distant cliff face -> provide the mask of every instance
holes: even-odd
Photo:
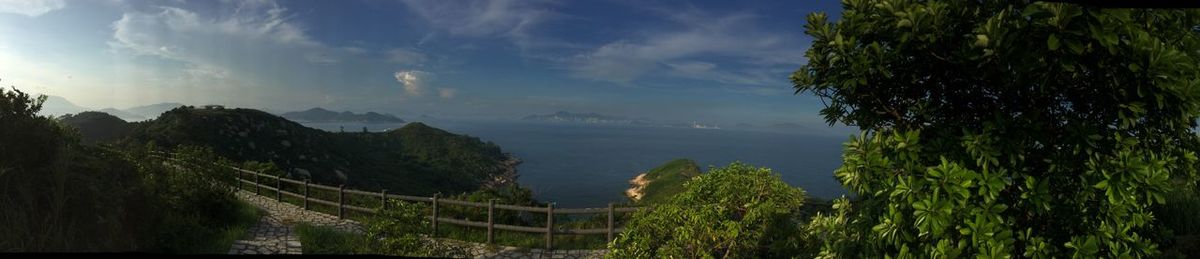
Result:
[[[151,142],[165,148],[183,144],[212,147],[215,152],[234,161],[259,161],[275,163],[288,175],[294,178],[310,178],[319,183],[330,184],[346,184],[350,187],[372,190],[387,188],[389,192],[419,195],[429,195],[435,192],[452,194],[476,190],[482,186],[496,182],[496,178],[515,177],[512,172],[515,159],[501,151],[497,145],[472,137],[454,134],[419,123],[411,123],[401,128],[386,132],[374,133],[332,133],[306,127],[278,116],[251,109],[228,109],[214,110],[198,109],[186,106],[165,112],[157,119],[136,123],[121,123],[128,126],[128,132],[104,140],[121,139],[119,143],[140,145]],[[71,117],[69,124],[77,125],[84,132],[110,128],[99,123],[81,123],[73,121],[111,122],[112,116],[86,115],[87,120]]]
[[[357,114],[349,112],[343,112],[339,113],[321,108],[313,108],[308,110],[295,112],[282,113],[282,117],[295,121],[308,122],[350,122],[373,123],[404,123],[405,121],[392,115],[369,112],[362,114]]]

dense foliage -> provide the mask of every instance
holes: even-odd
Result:
[[[608,258],[638,258],[661,257],[689,258],[706,257],[753,257],[772,258],[793,256],[800,253],[799,226],[794,219],[805,198],[804,190],[790,186],[768,168],[760,168],[737,162],[722,168],[713,168],[683,184],[683,191],[673,196],[665,203],[657,204],[650,209],[637,212],[621,234],[610,244]]]
[[[1195,126],[1200,110],[1200,10],[1152,10],[1102,9],[1061,3],[993,1],[878,1],[846,0],[840,21],[831,23],[823,13],[810,14],[805,30],[814,40],[806,55],[809,61],[791,76],[797,93],[813,93],[828,104],[821,112],[829,122],[861,127],[863,133],[846,143],[843,166],[834,173],[860,200],[844,219],[823,217],[824,224],[844,223],[848,232],[839,235],[853,240],[832,240],[823,252],[829,256],[878,257],[882,255],[956,257],[967,255],[1044,257],[1049,256],[1120,257],[1157,255],[1155,207],[1167,202],[1166,195],[1173,189],[1194,187],[1197,174]]]
[[[100,147],[80,144],[77,132],[50,118],[36,116],[43,98],[35,99],[17,90],[7,91],[0,89],[0,148],[0,209],[0,241],[0,251],[18,252],[49,251],[139,251],[177,253],[219,253],[228,249],[229,244],[257,220],[257,211],[245,204],[238,202],[229,190],[213,183],[227,179],[229,174],[212,170],[186,170],[164,165],[162,160],[147,155],[143,149],[135,149],[133,154],[120,153]],[[216,161],[211,152],[193,148],[184,148],[177,151],[183,160],[193,163],[209,163]]]

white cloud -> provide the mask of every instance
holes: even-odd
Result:
[[[458,90],[457,89],[449,88],[440,88],[438,89],[439,93],[439,96],[444,99],[449,99],[454,98],[457,94]]]
[[[394,73],[394,77],[403,87],[406,93],[410,95],[417,96],[423,95],[426,87],[426,82],[432,74],[427,72],[416,70],[401,70]]]
[[[386,52],[387,60],[390,62],[407,65],[421,65],[425,63],[428,59],[426,55],[412,50],[404,49],[393,49]]]
[[[591,51],[573,56],[567,61],[569,70],[574,77],[623,83],[627,83],[651,73],[662,72],[679,77],[716,81],[731,84],[762,84],[781,81],[786,78],[764,77],[766,71],[783,67],[794,68],[803,62],[803,41],[796,37],[760,29],[754,21],[755,15],[743,13],[721,16],[716,16],[696,11],[682,11],[677,13],[665,12],[680,28],[642,31],[643,37],[637,40],[618,40],[600,46]],[[693,61],[697,59],[719,59],[724,64],[736,65],[718,67],[716,63]]]
[[[64,8],[66,7],[66,3],[62,0],[0,0],[0,13],[10,13],[23,15],[31,17],[37,17],[52,11]]]
[[[178,7],[162,6],[128,10],[145,10],[127,12],[111,25],[113,33],[108,43],[109,49],[116,57],[129,58],[136,66],[130,69],[149,71],[160,87],[178,92],[202,92],[204,97],[216,102],[240,103],[285,103],[289,105],[306,102],[321,102],[331,85],[367,85],[368,74],[386,70],[362,70],[361,62],[383,62],[382,58],[363,57],[364,49],[353,47],[329,46],[315,40],[295,20],[295,15],[273,1],[224,1],[205,7],[218,10],[219,16]]]

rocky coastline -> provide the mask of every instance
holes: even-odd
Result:
[[[488,189],[501,188],[516,184],[519,176],[517,170],[517,166],[523,162],[523,161],[510,153],[504,153],[506,159],[501,163],[504,168],[504,172],[494,175],[487,179],[481,184],[481,188]]]
[[[630,187],[625,191],[625,195],[634,202],[638,201],[642,198],[644,194],[643,189],[649,184],[649,180],[646,179],[647,173],[641,173],[629,181]]]

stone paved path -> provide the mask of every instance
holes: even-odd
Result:
[[[228,254],[301,254],[301,245],[294,231],[294,224],[300,222],[321,226],[329,226],[341,231],[361,234],[366,232],[358,222],[339,219],[335,216],[306,210],[299,206],[277,201],[272,198],[256,195],[252,192],[238,191],[237,196],[243,200],[267,212],[258,224],[249,230],[251,238],[235,241]],[[602,258],[607,250],[548,250],[532,248],[525,248],[491,245],[438,238],[431,240],[440,244],[459,247],[471,258],[520,258],[524,259],[595,258]]]
[[[358,223],[351,220],[339,220],[337,217],[307,210],[291,204],[276,201],[270,198],[256,195],[251,192],[243,191],[238,191],[237,196],[243,200],[265,211],[265,215],[260,219],[259,223],[248,231],[251,235],[247,240],[236,240],[229,250],[229,254],[301,254],[301,245],[294,231],[294,224],[300,222],[306,222],[314,225],[327,226],[346,232],[363,233],[363,229]]]

